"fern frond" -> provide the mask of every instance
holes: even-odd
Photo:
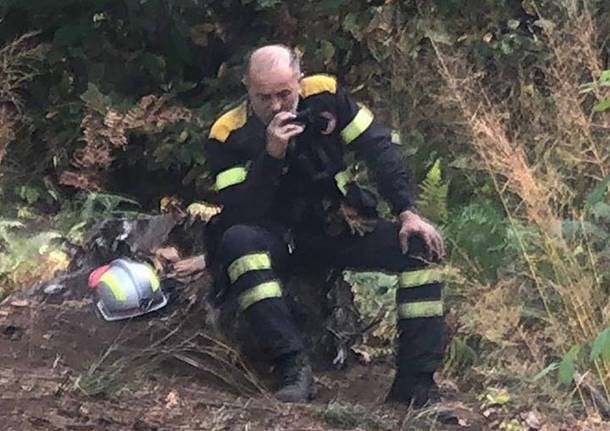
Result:
[[[420,187],[421,192],[417,202],[417,206],[421,214],[432,221],[439,224],[443,224],[447,222],[448,214],[447,204],[448,188],[448,183],[444,182],[442,178],[442,173],[440,159],[437,159],[427,174]]]

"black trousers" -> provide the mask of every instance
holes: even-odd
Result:
[[[301,351],[304,347],[300,334],[281,295],[281,275],[289,273],[294,261],[340,269],[380,271],[399,274],[399,285],[396,296],[398,315],[398,342],[397,363],[402,374],[431,373],[440,367],[443,353],[442,288],[440,271],[431,267],[420,257],[423,253],[423,243],[416,238],[410,242],[408,254],[401,253],[398,237],[399,225],[381,219],[376,221],[375,230],[362,236],[354,235],[348,232],[331,237],[315,232],[299,232],[294,237],[295,253],[290,253],[291,249],[286,237],[286,230],[279,226],[234,225],[225,231],[219,242],[213,265],[216,287],[227,300],[236,300],[262,351],[271,361],[285,354]]]

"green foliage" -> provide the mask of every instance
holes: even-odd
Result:
[[[58,231],[46,231],[31,235],[23,230],[24,226],[19,222],[12,220],[0,220],[0,300],[15,289],[28,289],[34,284],[52,277],[56,271],[64,269],[68,262],[68,258],[55,241],[62,237]]]
[[[593,206],[602,202],[606,196],[608,196],[610,185],[610,173],[588,194],[585,203],[585,208],[590,208]]]
[[[117,361],[105,369],[94,367],[87,372],[79,376],[74,385],[76,389],[86,396],[91,397],[107,399],[111,399],[126,386],[126,378],[127,366],[121,361]]]
[[[565,354],[561,361],[559,365],[558,374],[560,382],[566,385],[571,383],[574,377],[576,369],[576,363],[581,347],[577,345],[575,345]]]
[[[396,429],[397,424],[395,420],[384,417],[364,406],[335,402],[330,402],[325,408],[321,409],[320,414],[327,424],[333,428],[344,429],[383,430],[391,430]]]
[[[509,258],[514,256],[509,252],[512,243],[511,232],[508,221],[496,203],[488,200],[475,200],[465,206],[457,209],[452,214],[448,223],[444,230],[447,242],[453,250],[452,255],[458,265],[473,274],[483,275],[487,279],[494,280],[498,277],[498,273]]]
[[[593,342],[590,357],[590,361],[595,361],[601,358],[606,361],[610,361],[610,328],[605,328],[596,338]]]
[[[80,213],[81,221],[89,222],[90,221],[95,221],[115,215],[124,215],[133,214],[134,210],[122,209],[120,208],[126,205],[139,208],[140,204],[136,201],[122,196],[105,193],[88,193],[84,201]]]
[[[4,242],[5,243],[9,242],[11,237],[11,230],[18,228],[23,228],[24,224],[21,221],[15,220],[0,219],[0,243]]]
[[[467,337],[458,335],[453,337],[445,355],[444,366],[445,371],[452,375],[461,375],[474,365],[477,359],[477,352],[468,343]]]
[[[351,285],[355,304],[364,322],[369,323],[379,321],[368,338],[364,341],[367,351],[372,358],[386,356],[392,354],[394,345],[396,316],[395,298],[398,281],[396,276],[377,272],[364,272],[344,271],[343,275],[346,282]]]
[[[417,202],[417,207],[423,216],[438,224],[442,224],[446,223],[448,216],[448,212],[447,205],[449,184],[443,181],[440,160],[436,160],[428,172],[423,182],[420,187],[421,191],[419,198]]]
[[[605,88],[610,87],[610,70],[604,70],[600,75],[598,79],[592,82],[585,84],[581,85],[581,93],[585,94],[593,92],[597,92]],[[604,97],[593,107],[592,111],[595,113],[601,113],[605,112],[610,109],[610,98]]]

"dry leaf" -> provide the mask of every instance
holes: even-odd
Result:
[[[179,398],[176,392],[172,390],[173,391],[169,392],[165,400],[166,401],[165,408],[167,409],[171,409],[175,407],[179,404]]]
[[[534,411],[529,411],[529,412],[522,414],[522,417],[529,428],[535,430],[539,430],[541,427],[541,421],[540,417],[538,413]]]

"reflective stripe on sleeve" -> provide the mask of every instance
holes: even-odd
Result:
[[[238,300],[241,310],[244,311],[249,307],[254,304],[265,299],[275,298],[279,298],[282,296],[281,287],[277,281],[272,281],[260,284],[249,289],[239,295]]]
[[[347,185],[350,181],[351,180],[349,175],[348,175],[347,171],[341,171],[336,174],[334,178],[337,186],[343,195],[347,195]]]
[[[241,183],[245,181],[247,176],[247,172],[246,168],[242,166],[237,166],[239,167],[234,167],[221,172],[216,176],[216,180],[215,187],[217,191],[219,191],[231,186]]]
[[[345,144],[349,144],[356,139],[363,133],[366,131],[373,121],[374,116],[370,110],[364,106],[360,104],[360,109],[352,120],[340,133],[343,140]]]
[[[125,301],[127,298],[126,294],[121,287],[120,283],[116,276],[110,272],[105,272],[100,279],[100,282],[103,282],[110,289],[114,296],[116,300],[121,301]]]
[[[255,253],[242,256],[233,261],[228,267],[227,272],[232,284],[242,275],[250,271],[269,269],[271,269],[271,261],[270,256],[266,253]]]
[[[399,288],[408,288],[415,287],[427,284],[442,282],[443,278],[443,272],[438,269],[424,269],[422,270],[413,271],[407,272],[402,272],[399,277]]]
[[[427,301],[407,303],[397,304],[398,318],[400,319],[407,319],[427,317],[438,317],[443,315],[443,304],[441,300],[434,301]]]

